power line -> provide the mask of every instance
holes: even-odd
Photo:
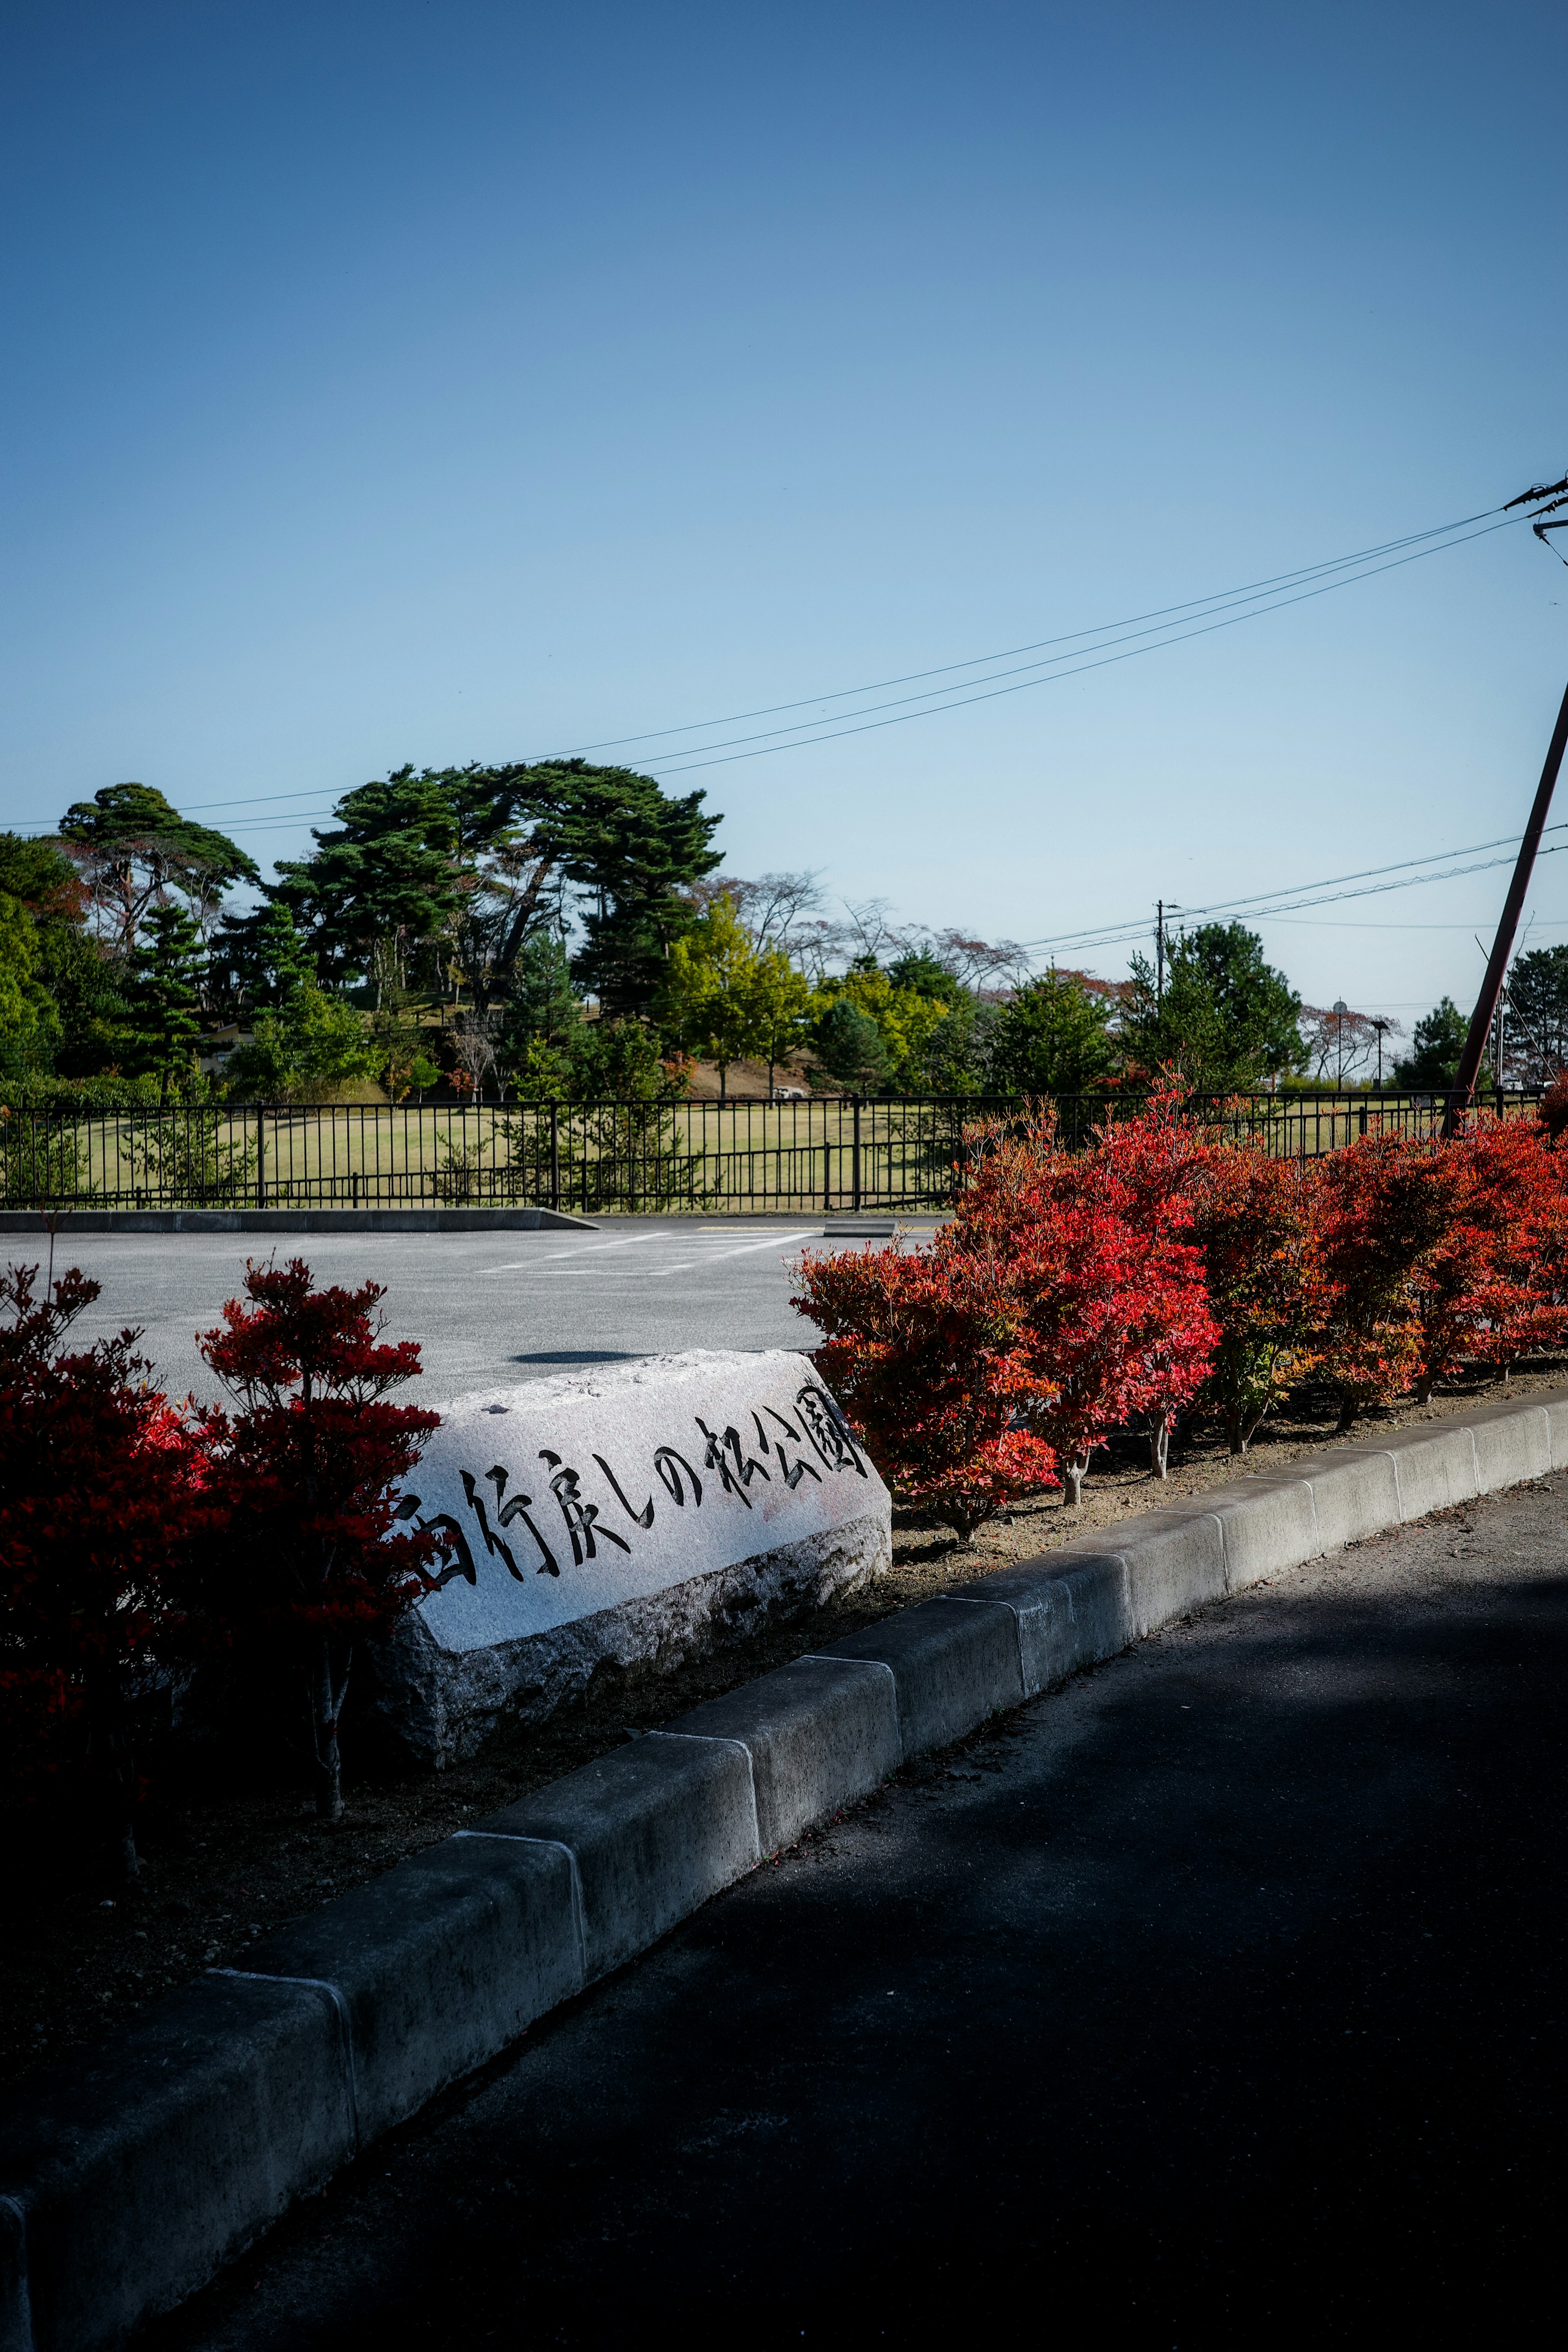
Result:
[[[1372,869],[1361,869],[1342,877],[1326,877],[1311,883],[1257,892],[1228,901],[1177,909],[1187,914],[1217,914],[1234,908],[1255,907],[1261,910],[1264,900],[1286,897],[1294,898],[1300,891],[1336,888],[1347,883],[1373,880],[1390,874],[1406,871],[1447,858],[1479,856],[1488,851],[1501,848],[1517,849],[1520,836],[1503,836],[1484,844],[1466,845],[1443,852],[1428,853]],[[1549,831],[1568,830],[1568,822],[1551,827]]]
[[[1433,882],[1457,878],[1511,863],[1507,856],[1464,866],[1446,866],[1436,873],[1409,874],[1400,880],[1368,880],[1365,887],[1342,888],[1331,884],[1308,885],[1206,907],[1183,907],[1173,910],[1184,920],[1222,913],[1248,916],[1255,920],[1287,919],[1290,914],[1313,906],[1348,901]],[[1030,951],[1049,949],[1082,950],[1129,943],[1146,936],[1150,927],[1146,917],[1019,944]],[[1568,845],[1557,844],[1541,855],[1561,854]],[[1283,898],[1289,902],[1282,908],[1268,904],[1268,900]],[[1398,871],[1394,868],[1369,869],[1371,875]],[[1318,889],[1328,893],[1321,897],[1301,895]],[[1357,881],[1363,877],[1345,877],[1341,882]],[[1466,851],[1436,854],[1465,856]],[[1567,824],[1551,830],[1568,830]]]
[[[1433,923],[1380,922],[1362,922],[1307,917],[1271,917],[1265,913],[1255,919],[1262,924],[1275,919],[1296,927],[1315,928],[1354,929],[1382,932],[1394,929],[1415,931],[1466,931],[1474,936],[1474,923],[1468,922]],[[1568,929],[1568,921],[1543,921],[1540,926],[1543,930],[1553,928]]]
[[[985,667],[1046,646],[1074,644],[1095,636],[1113,645],[1125,644],[1129,635],[1154,635],[1156,643],[1133,646],[1131,653],[1107,655],[1101,646],[1093,659],[1075,662],[1069,655],[1047,656],[1043,661],[1023,665],[1024,671],[1052,670],[1056,677],[1069,677],[1205,634],[1320,594],[1488,534],[1468,530],[1469,523],[1487,522],[1489,530],[1508,528],[1510,520],[1526,520],[1524,517],[1509,518],[1500,524],[1487,520],[1501,509],[1489,509],[1350,554],[1152,611],[951,664],[704,721],[578,746],[573,753],[553,756],[577,756],[583,751],[668,740],[672,736],[703,732],[714,727],[837,700],[847,700],[890,687]],[[770,752],[874,730],[866,726],[842,727],[814,735],[806,731],[818,723],[813,719],[790,728],[760,731],[757,736],[687,749],[693,756],[665,772],[678,774],[698,766],[732,763],[735,758],[766,756]],[[990,677],[964,682],[991,688],[987,693],[953,696],[950,688],[932,688],[929,694],[900,698],[900,703],[870,706],[865,711],[847,715],[886,727],[1055,681],[1053,677],[1023,677],[1021,685],[997,686],[996,679],[1021,676],[1019,672],[993,672]],[[188,805],[185,814],[199,814],[233,808],[260,808],[316,797],[319,787],[265,796],[250,796]],[[1201,611],[1222,611],[1239,604],[1257,607],[1189,629],[1161,632],[1155,625]],[[873,720],[876,711],[898,709],[903,701],[933,703],[933,709],[903,711],[900,718]],[[1291,596],[1270,595],[1269,592],[1310,580],[1321,583]],[[301,810],[285,822],[310,823],[331,811]],[[734,749],[735,743],[767,745],[766,752]],[[799,743],[773,742],[771,738],[790,735],[805,737]],[[256,830],[258,826],[236,821],[230,831]],[[46,820],[35,821],[37,830],[53,831]],[[730,760],[712,759],[707,755],[731,751]],[[1345,572],[1344,578],[1323,580],[1324,573]],[[1374,563],[1372,560],[1384,555],[1394,560]]]
[[[1509,529],[1521,518],[1511,518],[1440,546],[1419,549],[1416,552],[1291,596],[1256,605],[1254,609],[1157,639],[1154,643],[1057,669],[1051,677],[1026,678],[1021,684],[994,688],[984,693],[961,696],[935,705],[931,710],[907,711],[896,718],[869,719],[866,724],[834,729],[789,743],[767,742],[763,737],[733,740],[763,743],[763,749],[729,751],[721,744],[704,748],[726,756],[692,759],[661,768],[663,775],[681,774],[718,764],[732,764],[742,759],[764,757],[867,731],[874,731],[984,701],[1001,698],[1126,660],[1234,625],[1346,586],[1500,530]],[[768,730],[764,733],[793,732],[799,730]]]
[[[567,756],[578,756],[586,751],[668,740],[671,736],[703,732],[711,728],[836,700],[853,699],[861,695],[1012,658],[1019,655],[1166,619],[1206,606],[1220,605],[1385,555],[1430,539],[1442,538],[1500,510],[1489,509],[1440,527],[1412,534],[1357,552],[1169,606],[956,662],[867,683],[851,689],[839,689],[697,722],[575,746]]]

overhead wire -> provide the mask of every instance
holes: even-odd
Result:
[[[1310,907],[1351,901],[1430,883],[1453,879],[1512,864],[1511,856],[1459,866],[1445,866],[1437,872],[1406,875],[1399,880],[1368,880],[1363,887],[1341,888],[1320,885],[1299,886],[1296,890],[1258,893],[1256,898],[1233,900],[1213,907],[1167,906],[1167,913],[1176,916],[1179,924],[1221,913],[1258,921],[1281,919]],[[1019,944],[1028,952],[1058,949],[1081,951],[1129,943],[1147,935],[1151,927],[1147,917],[1097,926]],[[1568,843],[1558,843],[1540,852],[1542,857],[1568,850]],[[1568,824],[1549,827],[1551,831],[1568,830]],[[1301,895],[1307,891],[1322,891],[1322,896]],[[1412,926],[1415,928],[1451,928],[1447,926]],[[1271,902],[1284,898],[1284,907]],[[1371,869],[1373,873],[1397,869]],[[1442,853],[1449,856],[1466,853]]]
[[[1016,656],[1163,620],[1207,606],[1224,606],[1228,603],[1358,563],[1460,530],[1500,510],[1493,509],[1341,557],[1104,624],[1034,641],[962,661],[864,683],[853,688],[834,690],[696,722],[574,746],[568,757],[600,749],[619,749],[637,742],[665,740],[675,735],[702,733],[711,728],[858,696],[1013,658]]]
[[[925,710],[904,711],[893,718],[865,718],[865,723],[836,728],[815,734],[802,734],[799,742],[768,741],[769,735],[800,730],[765,730],[756,738],[731,739],[731,743],[757,743],[763,748],[734,750],[722,743],[703,748],[704,757],[661,763],[661,775],[680,774],[750,758],[759,758],[868,731],[876,731],[922,718],[1026,691],[1197,638],[1310,599],[1512,526],[1521,518],[1508,518],[1475,532],[1322,584],[1201,625],[1156,638],[1154,642],[1057,668],[1049,676],[1028,677],[1016,684],[989,688],[985,692],[958,696]],[[871,710],[894,707],[870,706]]]
[[[1503,510],[1494,509],[1289,572],[1131,616],[927,669],[701,721],[575,746],[570,752],[539,755],[535,758],[580,756],[583,752],[706,732],[713,728],[828,702],[848,700],[891,687],[978,668],[1052,646],[1078,644],[1095,636],[1111,645],[1125,644],[1128,636],[1156,635],[1158,644],[1133,647],[1134,652],[1152,651],[1318,595],[1489,534],[1468,530],[1470,523],[1482,522],[1494,530],[1528,519],[1518,515],[1495,523],[1489,519]],[[708,759],[707,754],[733,750],[737,742],[770,743],[772,750],[804,748],[812,741],[835,740],[840,734],[871,730],[858,726],[811,735],[808,730],[818,723],[812,719],[787,729],[761,730],[756,737],[686,748],[695,756],[666,772],[685,772],[689,766],[733,763]],[[935,709],[906,711],[904,719],[937,715],[939,711],[1021,690],[1028,685],[1054,682],[1048,677],[1025,678],[1023,686],[998,686],[993,693],[952,697],[950,688],[934,688],[927,695],[899,698],[902,701],[935,703]],[[235,807],[257,808],[316,797],[317,787],[285,793],[240,797],[189,805],[186,814],[200,814]],[[1057,676],[1070,676],[1131,656],[1126,654],[1105,656],[1102,647],[1096,649],[1098,658],[1060,667],[1073,658],[1068,655],[1049,656],[1041,662],[1023,664],[1023,670],[1054,669]],[[1159,635],[1157,625],[1184,614],[1226,610],[1230,605],[1249,604],[1258,607],[1218,621],[1209,619],[1198,627]],[[1269,592],[1311,580],[1320,583],[1291,597],[1270,596]],[[993,685],[995,679],[1020,676],[1018,672],[994,672],[990,679],[964,681],[970,685]],[[286,821],[309,822],[328,811],[301,810]],[[869,706],[866,711],[849,716],[870,719],[876,711],[899,708],[898,704]],[[805,735],[803,744],[771,743],[773,736]],[[736,757],[766,756],[742,750]],[[1322,575],[1338,572],[1346,577],[1325,580]],[[1394,560],[1374,564],[1372,559],[1387,556]],[[903,723],[902,719],[881,720],[882,725]],[[230,830],[241,830],[240,820]]]

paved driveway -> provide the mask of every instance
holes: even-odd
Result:
[[[162,2352],[340,2352],[363,2346],[943,2344],[1353,2345],[1549,2340],[1562,2294],[1568,1517],[1549,1483],[1353,1549],[1209,1611],[1017,1714],[835,1826],[798,1859],[761,1869],[378,2147],[156,2336]]]
[[[826,1244],[820,1213],[816,1222],[620,1220],[594,1231],[280,1236],[201,1234],[77,1234],[58,1244],[58,1265],[76,1264],[103,1286],[95,1320],[85,1317],[76,1328],[89,1335],[136,1324],[171,1393],[219,1394],[194,1345],[194,1333],[216,1324],[222,1305],[239,1289],[247,1255],[305,1256],[321,1279],[353,1285],[374,1278],[387,1286],[388,1338],[419,1339],[431,1400],[569,1370],[574,1365],[696,1348],[751,1349],[815,1346],[817,1334],[790,1307],[786,1264],[804,1246],[859,1246],[841,1240]],[[43,1237],[6,1235],[4,1256],[27,1263],[47,1250]]]

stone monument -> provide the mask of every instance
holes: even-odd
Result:
[[[885,1570],[890,1560],[889,1494],[806,1358],[793,1352],[687,1351],[466,1396],[450,1403],[398,1503],[402,1521],[439,1529],[449,1548],[439,1588],[423,1599],[376,1659],[378,1704],[406,1746],[436,1765],[470,1754],[502,1718],[539,1722],[607,1669],[670,1668],[700,1651],[720,1629],[742,1629],[781,1601],[823,1601]]]

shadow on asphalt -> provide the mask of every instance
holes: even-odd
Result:
[[[521,1364],[556,1364],[564,1365],[633,1360],[631,1354],[626,1350],[583,1349],[567,1349],[537,1351],[515,1356],[510,1360]]]
[[[632,2330],[773,2343],[1110,2326],[1119,2341],[1166,2346],[1270,2335],[1338,2341],[1521,2322],[1553,2306],[1563,2198],[1562,2023],[1568,1579],[1547,1571],[1401,1593],[1254,1594],[1009,1717],[707,1907],[647,1958],[539,2027],[515,2054],[379,2147],[157,2337],[172,2347],[622,2343]]]

